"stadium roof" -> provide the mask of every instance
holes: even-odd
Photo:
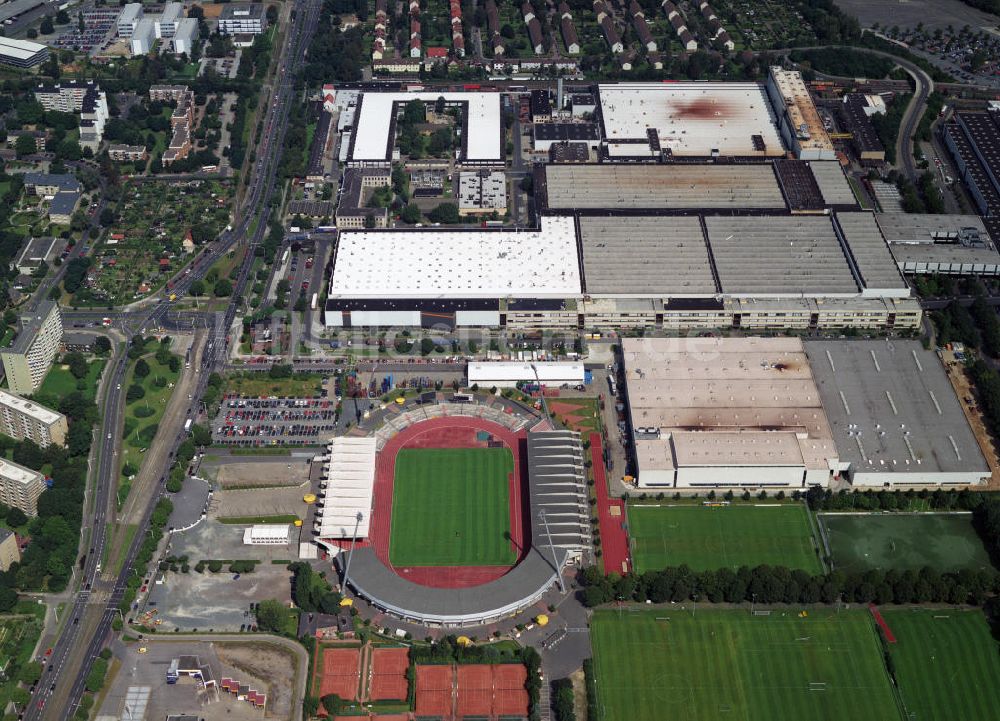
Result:
[[[772,166],[768,164],[724,165],[703,164],[583,164],[579,165],[548,165],[545,170],[545,183],[549,209],[609,209],[626,210],[649,209],[785,209],[786,205]]]
[[[573,217],[542,217],[540,230],[475,230],[345,231],[341,233],[329,293],[330,297],[377,298],[435,298],[452,295],[468,298],[522,296],[534,297],[579,295],[582,290]]]
[[[554,547],[578,553],[590,547],[588,491],[581,439],[578,433],[564,430],[529,432],[527,447],[531,520],[531,537],[533,545],[548,555]]]
[[[705,217],[704,221],[721,285],[723,291],[732,294],[783,295],[798,293],[809,294],[856,294],[859,288],[828,216],[788,216],[782,217],[734,216],[730,217]]]
[[[604,84],[598,86],[603,136],[610,141],[630,141],[649,144],[649,130],[656,130],[660,149],[671,151],[674,156],[710,156],[716,153],[725,156],[782,156],[785,151],[778,133],[773,112],[762,85],[756,83],[696,82],[640,83]]]
[[[981,472],[988,476],[989,470],[956,395],[935,352],[924,349],[918,341],[890,340],[854,341],[807,341],[805,345],[832,428],[841,461],[849,461],[856,472],[887,473]]]
[[[343,437],[335,437],[329,445],[329,459],[325,480],[321,482],[325,495],[324,506],[317,511],[314,526],[321,538],[352,538],[358,514],[363,515],[358,527],[358,538],[367,537],[370,521],[374,482],[377,442],[375,437]]]
[[[363,92],[359,98],[355,118],[350,157],[351,162],[372,161],[388,162],[391,158],[394,142],[396,111],[396,103],[404,104],[414,99],[433,104],[442,95],[448,103],[462,103],[468,106],[464,114],[465,126],[462,131],[462,161],[473,163],[478,162],[503,162],[505,155],[504,130],[501,114],[500,93],[454,92]]]
[[[579,217],[585,284],[587,293],[597,295],[617,295],[626,290],[633,295],[713,295],[718,292],[699,218],[688,216],[650,217],[595,217]]]

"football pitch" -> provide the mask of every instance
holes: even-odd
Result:
[[[845,719],[898,720],[900,715],[869,613],[862,611],[808,611],[808,617],[799,617],[797,611],[774,611],[768,616],[753,616],[746,610],[684,610],[678,607],[638,612],[597,611],[591,625],[598,700],[605,721],[662,721],[669,718],[690,721],[841,721]]]
[[[505,448],[461,448],[457,449],[403,449],[396,456],[390,543],[390,562],[395,566],[465,566],[510,565],[516,561],[516,554],[511,542],[503,536],[510,531],[509,478],[514,469],[512,452]]]
[[[981,611],[973,610],[883,610],[883,616],[897,639],[897,643],[889,646],[907,717],[924,721],[949,721],[956,718],[965,721],[990,721],[997,718],[1000,707],[1000,654],[985,617]]]
[[[800,503],[762,506],[738,505],[709,507],[703,506],[654,506],[632,505],[628,507],[629,534],[634,568],[638,572],[685,564],[694,570],[712,570],[724,567],[735,568],[742,566],[781,565],[814,573],[823,572],[815,550],[807,511]]]
[[[861,571],[875,569],[918,570],[926,565],[941,571],[975,570],[992,568],[988,554],[973,526],[971,514],[920,513],[916,514],[842,514],[828,513],[817,516],[826,533],[834,568],[846,571]]]

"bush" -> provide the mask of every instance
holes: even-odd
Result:
[[[213,573],[217,573],[221,571],[223,567],[223,562],[216,560],[210,560],[207,565],[209,571]]]
[[[126,394],[126,403],[130,404],[135,402],[144,398],[146,393],[145,389],[141,384],[133,383],[128,387]]]
[[[150,417],[156,413],[155,409],[144,405],[137,407],[133,410],[133,414],[135,417],[140,419]]]

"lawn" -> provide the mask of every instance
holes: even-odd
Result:
[[[860,571],[878,568],[892,568],[898,570],[918,570],[926,565],[941,571],[971,570],[992,568],[989,557],[973,526],[971,514],[953,514],[925,513],[921,514],[820,514],[818,518],[826,533],[834,567],[846,571]]]
[[[953,718],[968,721],[988,721],[996,718],[1000,704],[1000,686],[995,682],[1000,676],[1000,658],[997,641],[993,637],[985,617],[980,610],[913,610],[883,610],[883,615],[898,641],[890,647],[895,671],[908,717],[922,721],[948,721]]]
[[[696,570],[710,570],[725,567],[755,566],[764,564],[785,566],[802,569],[812,573],[820,573],[822,568],[814,546],[807,511],[802,504],[738,505],[713,507],[697,506],[657,506],[629,505],[628,512],[630,543],[635,571],[640,572],[685,564]]]
[[[583,433],[594,432],[600,432],[601,428],[598,400],[594,398],[581,398],[577,399],[551,399],[547,402],[551,413],[561,420],[572,430]]]
[[[841,721],[845,719],[898,720],[900,716],[870,616],[866,611],[811,610],[802,618],[796,610],[774,611],[768,616],[753,616],[745,610],[698,609],[696,613],[675,608],[631,612],[597,611],[591,624],[599,704],[605,721],[661,721],[668,718],[689,721]]]
[[[224,394],[236,394],[251,397],[316,397],[320,395],[323,378],[318,375],[280,379],[273,379],[265,372],[240,376],[231,376],[225,379]]]
[[[396,457],[389,561],[396,566],[421,566],[510,565],[516,561],[516,554],[510,541],[503,536],[510,531],[509,476],[513,471],[513,456],[507,448],[475,448],[471,449],[402,449]]]
[[[78,390],[78,382],[65,365],[53,364],[35,395],[40,399],[45,397],[58,399]],[[80,389],[88,400],[93,402],[96,398],[97,386],[106,361],[101,358],[90,362],[87,375],[82,381]]]

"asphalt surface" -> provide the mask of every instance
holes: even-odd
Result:
[[[92,516],[84,523],[90,539],[80,587],[49,660],[52,670],[44,673],[22,718],[27,719],[70,719],[78,705],[90,667],[111,634],[111,624],[118,611],[133,564],[143,540],[155,502],[163,493],[162,483],[144,513],[141,525],[126,553],[121,572],[112,582],[102,582],[100,564],[113,518],[112,502],[117,480],[115,454],[124,405],[124,394],[118,389],[127,368],[127,356],[120,350],[106,377],[103,421],[96,440],[99,452]],[[238,221],[218,239],[194,271],[177,279],[170,292],[179,295],[187,293],[191,282],[203,276],[209,267],[238,243],[247,243],[251,249],[261,242],[266,231],[268,210],[265,204],[274,187],[276,166],[280,157],[290,104],[295,101],[292,78],[295,70],[302,61],[318,17],[320,4],[317,0],[296,0],[294,21],[289,29],[277,72],[274,99],[266,109],[263,133],[242,207],[237,209]],[[226,334],[246,289],[254,252],[248,252],[234,288],[233,299],[226,312],[214,316],[203,358],[205,367],[214,367],[224,355]],[[162,324],[172,306],[167,298],[157,297],[147,302],[141,311],[118,315],[122,331],[128,339],[144,328]],[[193,398],[197,401],[202,396],[209,373],[202,373]],[[179,432],[168,457],[162,460],[168,465],[184,435]],[[256,232],[248,238],[249,229],[259,211]],[[107,314],[87,311],[98,323]],[[82,322],[80,313],[71,314],[68,322]]]

